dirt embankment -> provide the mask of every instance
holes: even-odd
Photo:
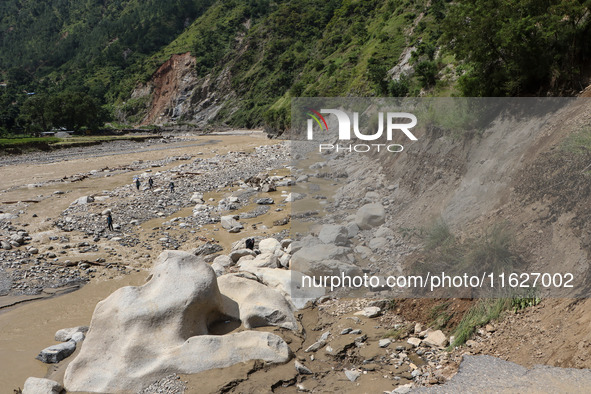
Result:
[[[497,131],[485,130],[480,134],[460,137],[434,133],[424,135],[402,155],[394,156],[384,166],[391,182],[397,186],[393,193],[396,199],[393,205],[398,226],[410,234],[417,234],[430,228],[437,219],[443,219],[450,227],[453,234],[460,240],[483,237],[495,224],[506,223],[514,234],[515,251],[525,262],[527,272],[572,272],[581,285],[571,295],[587,297],[589,293],[589,257],[591,253],[591,228],[588,221],[591,211],[589,170],[591,161],[589,146],[585,147],[585,128],[591,118],[586,100],[578,100],[538,118],[534,121],[520,122],[514,119],[505,119],[495,126]],[[556,293],[549,293],[539,286],[537,290],[542,296],[542,303],[515,314],[507,313],[490,333],[485,330],[477,333],[473,353],[494,355],[529,367],[537,363],[564,367],[591,368],[591,356],[587,349],[591,340],[588,333],[591,305],[586,299],[556,299]],[[428,322],[432,310],[441,300],[407,300],[400,304],[400,312],[405,318]],[[458,311],[467,310],[465,303],[470,301],[454,300],[451,305]],[[408,262],[415,262],[424,256],[409,256]]]

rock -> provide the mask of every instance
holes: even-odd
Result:
[[[309,235],[299,240],[301,241],[293,241],[290,246],[291,246],[291,252],[292,254],[297,252],[303,248],[310,247],[322,244],[322,240],[321,242],[318,238]]]
[[[386,216],[384,207],[378,203],[370,203],[372,204],[367,204],[358,209],[356,215],[355,222],[359,227],[360,229],[365,230],[375,227],[379,226],[385,223],[385,216]]]
[[[67,391],[102,392],[138,392],[150,383],[173,373],[182,374],[192,374],[215,368],[224,368],[240,362],[259,359],[271,363],[285,363],[290,359],[291,353],[286,343],[279,336],[266,332],[246,331],[221,335],[209,335],[208,327],[219,320],[227,320],[224,304],[227,300],[220,294],[214,272],[203,260],[189,253],[176,251],[164,251],[155,262],[148,282],[142,286],[121,288],[96,305],[87,336],[78,355],[67,367],[64,380]]]
[[[447,346],[448,342],[448,341],[444,333],[440,330],[436,330],[436,331],[429,332],[426,336],[424,340],[424,343],[430,346],[435,347],[443,347]]]
[[[246,256],[251,256],[255,258],[256,254],[253,250],[247,249],[240,249],[233,251],[229,254],[229,257],[235,264],[241,257]]]
[[[18,246],[23,245],[25,241],[23,236],[19,234],[13,234],[12,236],[11,234],[10,241],[11,241],[15,242]]]
[[[205,244],[201,245],[193,250],[192,253],[193,254],[197,256],[205,256],[217,253],[223,250],[223,248],[220,244],[207,242]]]
[[[378,343],[378,345],[380,348],[384,348],[386,347],[392,342],[391,339],[380,339]]]
[[[351,382],[355,382],[361,375],[361,372],[359,371],[353,370],[349,370],[345,369],[344,372],[346,376]]]
[[[413,346],[414,347],[419,347],[422,342],[423,341],[419,338],[413,337],[407,339],[407,343]]]
[[[221,255],[217,257],[213,260],[213,264],[217,264],[222,267],[226,268],[231,266],[235,264],[235,263],[229,256],[225,255]]]
[[[485,328],[486,332],[491,333],[495,331],[496,329],[490,324],[486,324]]]
[[[474,347],[478,345],[478,342],[477,342],[473,340],[467,340],[465,344],[466,344],[466,346],[470,347]]]
[[[303,175],[299,176],[296,180],[296,183],[307,182],[308,180],[309,179],[307,175]]]
[[[37,248],[33,247],[32,247],[28,249],[28,252],[32,254],[38,254],[39,252],[39,250]]]
[[[381,237],[377,237],[379,238],[374,238],[370,240],[369,244],[369,248],[374,251],[382,250],[386,247],[388,243],[388,239]]]
[[[190,202],[197,204],[202,204],[204,203],[203,198],[203,193],[198,192],[194,192],[191,197],[190,200]]]
[[[355,313],[355,315],[364,316],[369,318],[373,318],[379,316],[381,313],[381,309],[378,307],[372,306],[374,307],[366,307],[362,310]]]
[[[328,244],[333,244],[339,246],[346,246],[349,242],[349,238],[347,229],[344,226],[328,224],[324,224],[319,232],[318,237],[323,243]]]
[[[224,267],[214,261],[213,263],[212,261],[211,267],[214,271],[217,277],[219,277],[227,273],[226,267]]]
[[[45,363],[57,363],[61,361],[71,355],[76,349],[76,342],[71,339],[69,341],[56,345],[54,345],[42,350],[36,358],[37,359]]]
[[[104,209],[101,213],[102,216],[108,216],[108,214],[112,213],[111,209],[107,208],[108,209]]]
[[[73,340],[77,344],[81,342],[85,339],[85,334],[81,332],[77,332],[72,335],[71,340]]]
[[[12,249],[12,245],[8,242],[3,240],[1,240],[0,243],[1,248],[5,250],[10,250]]]
[[[289,193],[285,199],[284,202],[293,202],[301,199],[305,197],[303,195],[298,193],[292,192],[293,193]]]
[[[261,188],[261,192],[266,193],[272,192],[277,190],[274,182],[270,182],[272,183],[267,183],[262,185]]]
[[[55,334],[55,340],[61,342],[65,342],[70,340],[75,333],[81,333],[85,334],[88,330],[88,326],[76,326],[78,327],[66,328],[58,330]]]
[[[75,200],[71,205],[83,205],[94,202],[94,197],[90,196],[84,196]]]
[[[374,237],[379,238],[385,238],[392,237],[394,234],[394,232],[389,228],[385,226],[381,226],[375,231],[374,236]]]
[[[259,249],[261,253],[270,253],[272,254],[281,249],[281,245],[279,241],[278,241],[274,238],[266,238],[268,239],[264,239],[259,242]]]
[[[352,222],[348,224],[347,223],[346,227],[348,235],[348,238],[352,238],[356,236],[359,232],[359,226],[354,222]]]
[[[325,292],[324,288],[318,288],[314,287],[310,288],[302,288],[302,274],[294,270],[285,270],[270,268],[257,268],[249,269],[249,266],[244,268],[256,275],[259,281],[272,288],[277,290],[290,299],[294,306],[298,309],[304,308],[308,301],[312,301],[324,296]]]
[[[304,274],[315,277],[329,275],[334,275],[356,276],[363,275],[362,269],[352,264],[345,262],[348,258],[348,254],[351,253],[351,249],[334,245],[319,244],[311,247],[302,248],[292,255],[291,262],[291,268]]]
[[[292,240],[288,238],[287,238],[285,239],[284,239],[280,242],[281,246],[281,248],[286,249],[290,244],[291,246]]]
[[[295,367],[296,371],[300,374],[312,374],[312,371],[308,368],[302,364],[297,360],[295,360]]]
[[[256,204],[263,205],[269,205],[274,204],[274,200],[272,198],[266,197],[264,198],[260,198],[255,201]]]
[[[7,213],[0,213],[0,221],[10,221],[15,219],[19,216],[13,214]]]
[[[341,335],[345,335],[350,333],[352,330],[352,328],[347,328],[343,329],[340,333]]]
[[[223,228],[229,230],[235,228],[243,229],[244,227],[236,220],[240,217],[232,215],[228,215],[226,216],[222,216],[221,219],[221,224]]]
[[[399,387],[392,391],[392,393],[399,394],[406,394],[410,393],[412,388],[412,384],[408,384],[400,386]]]
[[[279,263],[280,267],[287,268],[289,268],[289,264],[291,257],[288,253],[284,253],[279,259]]]
[[[25,382],[23,387],[22,394],[59,394],[62,392],[63,388],[59,383],[52,380],[43,378],[29,377]]]
[[[225,275],[218,278],[218,284],[220,291],[223,295],[223,310],[225,315],[239,320],[243,323],[245,328],[253,328],[267,326],[276,326],[296,331],[298,327],[297,321],[294,316],[295,309],[285,298],[281,293],[253,280],[247,279],[234,275]]]
[[[423,331],[423,327],[421,323],[416,323],[414,327],[414,333],[417,334],[418,334]]]
[[[279,259],[275,256],[269,253],[264,253],[256,256],[254,259],[246,260],[240,260],[237,265],[242,270],[250,272],[259,268],[279,268]]]

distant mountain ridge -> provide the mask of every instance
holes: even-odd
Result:
[[[42,99],[66,91],[81,92],[105,107],[115,125],[125,126],[158,124],[225,125],[236,127],[264,127],[279,132],[288,127],[290,98],[301,96],[378,96],[457,95],[490,96],[575,93],[587,86],[589,72],[590,6],[579,2],[565,4],[557,0],[542,3],[530,0],[499,4],[492,0],[450,2],[443,0],[330,0],[321,2],[309,0],[177,0],[173,1],[105,0],[4,0],[0,6],[0,81],[7,85],[0,85],[0,131],[39,128],[39,114],[31,114],[32,105],[24,106],[32,94]]]

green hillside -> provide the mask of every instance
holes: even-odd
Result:
[[[58,115],[52,122],[38,120],[51,117],[57,95],[73,98],[72,91],[87,101],[104,107],[104,115],[98,120],[140,120],[148,110],[150,98],[129,100],[134,88],[149,81],[155,71],[173,54],[190,52],[195,58],[195,72],[198,77],[215,79],[223,72],[230,74],[233,95],[215,117],[214,123],[243,127],[265,126],[280,130],[289,124],[289,98],[295,96],[374,96],[459,95],[482,96],[531,95],[570,95],[587,86],[591,1],[521,0],[513,2],[483,0],[450,2],[443,0],[331,0],[326,1],[212,0],[141,1],[5,0],[0,5],[0,70],[5,86],[0,87],[0,128],[5,131],[32,130],[61,125]],[[391,73],[403,54],[411,55],[405,71],[393,79]],[[180,122],[191,122],[191,118],[180,116]],[[131,110],[134,116],[120,116]],[[35,96],[35,105],[26,102]]]

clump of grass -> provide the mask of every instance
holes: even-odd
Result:
[[[410,325],[412,324],[406,324],[408,325],[403,325],[397,328],[394,328],[386,332],[383,336],[383,338],[391,338],[395,340],[398,340],[406,338],[410,333],[414,331],[414,326]]]
[[[541,298],[537,296],[535,289],[530,289],[527,293],[510,297],[499,298],[481,299],[466,313],[458,325],[453,334],[455,337],[454,343],[450,344],[450,348],[464,344],[472,335],[478,327],[483,326],[494,320],[498,319],[504,312],[511,309],[515,312],[525,308],[537,305],[541,302]]]
[[[458,325],[453,334],[455,338],[454,342],[449,346],[452,348],[464,344],[471,336],[477,328],[486,324],[493,320],[498,319],[503,312],[511,307],[511,298],[493,298],[491,299],[481,299],[466,313]]]
[[[586,128],[570,135],[563,141],[560,147],[563,151],[574,154],[587,154],[591,152],[591,128]]]
[[[451,301],[447,301],[440,304],[436,305],[431,309],[429,313],[429,317],[430,321],[429,326],[436,330],[438,329],[445,328],[451,319],[453,314],[448,311],[448,307],[451,305]]]
[[[61,141],[61,139],[56,137],[26,137],[24,138],[0,138],[0,148],[22,147],[24,146],[36,144],[49,144],[56,143]]]
[[[455,241],[455,238],[446,222],[439,218],[427,232],[426,235],[425,250],[429,251],[436,249],[436,248]]]
[[[460,269],[466,272],[477,270],[479,272],[499,272],[513,267],[519,263],[519,259],[513,251],[514,242],[515,236],[506,223],[495,224],[482,238],[472,243]]]

